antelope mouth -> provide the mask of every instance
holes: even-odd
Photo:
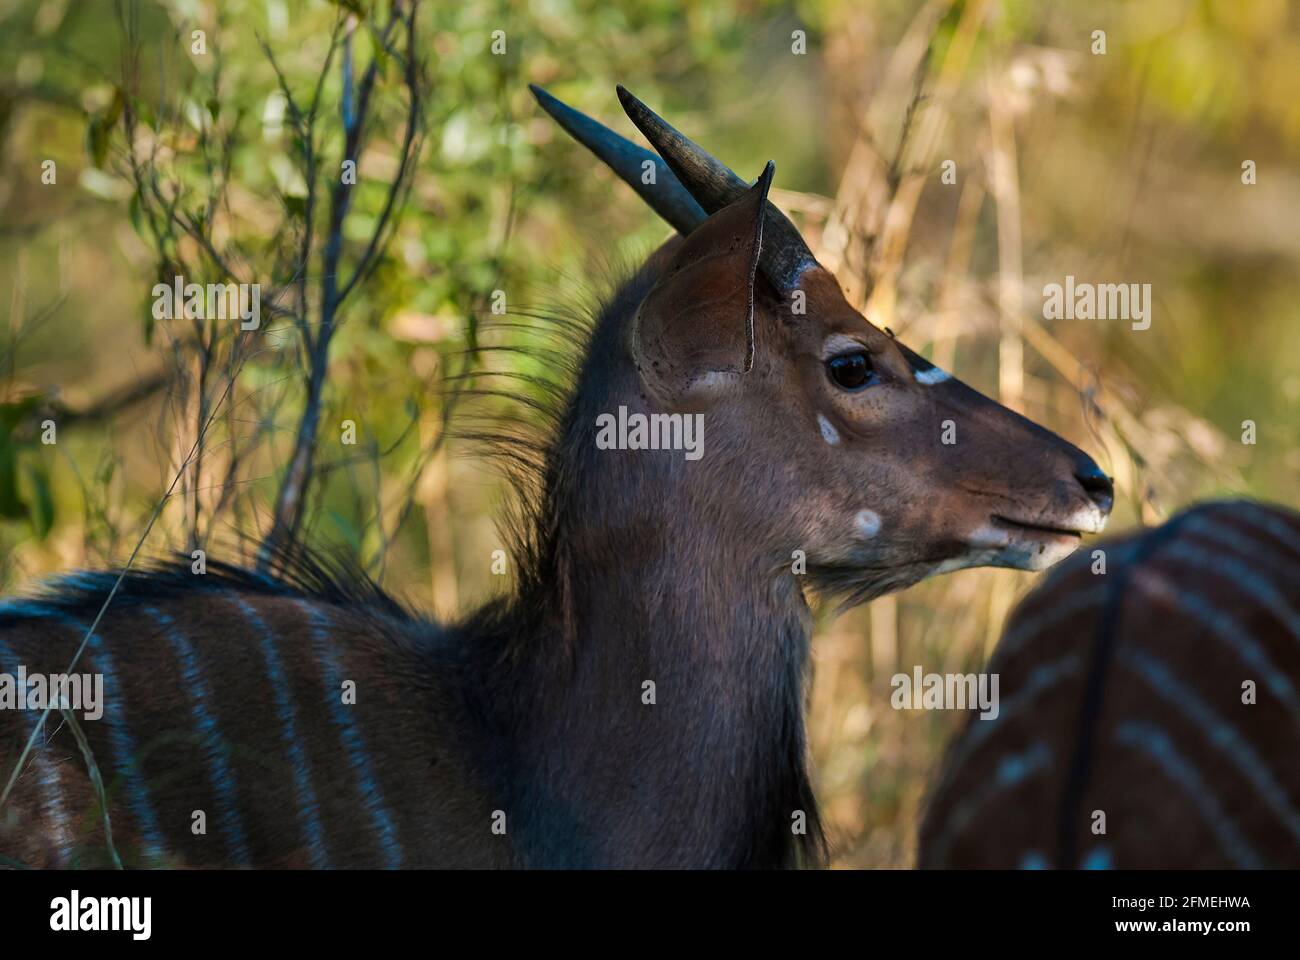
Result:
[[[1019,521],[1002,515],[995,514],[990,518],[996,526],[1013,531],[1022,531],[1038,535],[1045,538],[1063,538],[1077,542],[1081,540],[1083,534],[1091,531],[1075,527],[1069,527]]]
[[[975,532],[970,541],[972,554],[965,565],[987,565],[1034,571],[1046,569],[1078,550],[1085,533],[1095,532],[1102,520],[1088,516],[1071,516],[1059,525],[1039,520],[1019,520],[1000,514],[992,514],[986,526]]]

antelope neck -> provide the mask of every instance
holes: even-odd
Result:
[[[567,666],[533,706],[519,750],[529,817],[516,839],[526,859],[566,865],[620,865],[773,866],[790,862],[800,838],[791,828],[798,814],[815,827],[816,817],[805,767],[802,693],[811,619],[793,575],[763,570],[756,560],[727,555],[717,539],[681,521],[660,519],[658,527],[637,525],[601,534],[601,544],[576,549],[570,574],[573,633]],[[557,636],[528,644],[538,657],[553,656]]]

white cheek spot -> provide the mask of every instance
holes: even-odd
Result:
[[[951,375],[946,371],[936,366],[926,370],[920,370],[914,371],[914,376],[916,381],[924,385],[935,385],[951,379]]]
[[[880,516],[874,511],[869,509],[862,509],[855,516],[855,527],[859,536],[864,539],[869,539],[874,537],[879,533],[882,523]]]
[[[840,442],[840,436],[834,427],[825,416],[819,413],[817,418],[821,434],[826,443],[833,446]]]

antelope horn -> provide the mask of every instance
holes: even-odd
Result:
[[[625,111],[671,169],[678,180],[710,215],[743,196],[750,186],[726,166],[671,126],[620,84],[616,90]],[[764,221],[764,240],[760,263],[764,273],[776,289],[785,297],[798,288],[802,273],[818,264],[798,231],[786,216],[770,202],[766,202]]]
[[[684,236],[690,234],[708,215],[660,156],[629,141],[593,119],[565,104],[537,85],[530,84],[530,89],[540,106],[557,121],[559,125],[609,167],[630,186],[666,221]],[[656,170],[653,183],[646,183],[644,179],[646,161],[652,162]]]

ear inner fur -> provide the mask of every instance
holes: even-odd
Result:
[[[755,345],[754,290],[761,253],[763,209],[775,166],[771,164],[745,196],[714,214],[682,242],[662,276],[640,306],[631,331],[630,346],[644,383],[660,401],[676,410],[703,405],[753,367]]]

